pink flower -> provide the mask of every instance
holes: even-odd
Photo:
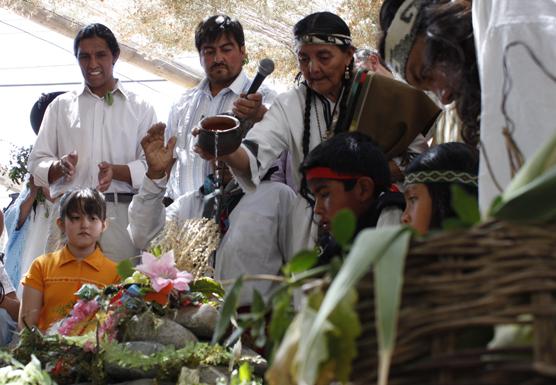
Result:
[[[142,263],[136,267],[136,270],[146,275],[150,278],[152,287],[156,292],[159,292],[170,283],[178,290],[183,291],[189,290],[189,283],[194,278],[190,273],[178,270],[175,266],[173,251],[171,250],[158,258],[147,252],[143,252],[142,257]]]

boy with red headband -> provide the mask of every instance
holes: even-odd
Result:
[[[404,206],[404,199],[401,193],[391,191],[390,175],[387,161],[382,152],[366,135],[358,132],[339,134],[320,144],[310,152],[300,168],[303,178],[301,192],[313,206],[319,225],[319,244],[323,249],[319,263],[325,263],[341,251],[329,234],[330,222],[340,209],[350,209],[355,215],[357,219],[356,233],[365,228],[399,223]]]

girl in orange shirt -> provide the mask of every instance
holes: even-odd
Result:
[[[68,240],[66,246],[55,252],[43,255],[36,259],[23,279],[23,297],[19,317],[19,328],[35,326],[44,331],[53,323],[69,315],[72,308],[77,299],[74,293],[84,284],[89,283],[100,287],[119,282],[119,277],[116,268],[116,263],[107,258],[99,247],[98,242],[107,225],[106,218],[106,206],[103,195],[94,189],[86,188],[66,192],[61,199],[60,206],[60,215],[57,220],[57,224]]]

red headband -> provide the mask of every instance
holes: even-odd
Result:
[[[327,167],[316,167],[310,169],[306,171],[306,177],[307,181],[315,179],[323,179],[344,180],[352,180],[364,176],[359,174],[351,174],[339,173]]]

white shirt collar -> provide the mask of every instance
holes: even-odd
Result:
[[[123,95],[125,99],[128,99],[128,95],[122,82],[119,81],[119,79],[115,79],[116,81],[115,87],[112,91],[113,95],[114,94],[118,91]],[[79,95],[83,95],[81,94],[87,93],[96,97],[98,97],[98,95],[94,94],[87,85],[88,84],[84,83],[83,84],[81,91],[77,94]]]
[[[229,90],[238,96],[243,93],[247,83],[249,82],[249,79],[243,68],[234,81],[229,86],[222,89],[218,94],[223,94]],[[209,80],[205,77],[201,82],[199,86],[202,90],[210,94]]]

